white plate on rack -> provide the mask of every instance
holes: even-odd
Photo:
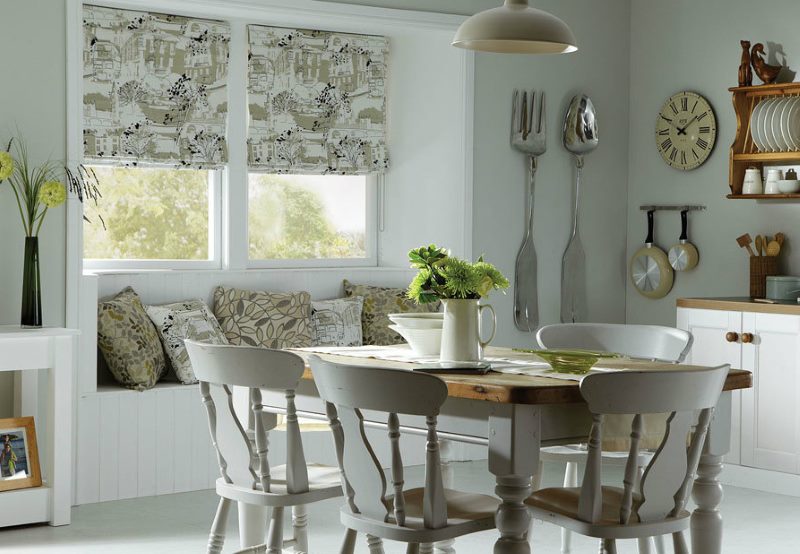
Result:
[[[758,150],[762,152],[766,151],[766,146],[761,136],[760,129],[760,117],[768,101],[760,101],[753,110],[750,120],[750,130],[752,139]]]
[[[784,110],[790,100],[788,98],[784,98],[777,101],[776,105],[772,113],[771,124],[771,136],[772,140],[776,146],[778,151],[783,152],[788,151],[790,148],[789,144],[784,139],[782,131],[784,126],[783,119]]]
[[[790,99],[789,109],[786,118],[788,139],[792,150],[796,151],[800,150],[800,97],[794,97]]]
[[[788,132],[789,128],[789,113],[793,105],[793,98],[786,98],[786,100],[782,105],[780,117],[780,127],[781,141],[785,146],[784,151],[791,151],[795,149],[793,145]]]
[[[761,135],[766,145],[766,151],[771,152],[777,151],[777,146],[772,139],[771,127],[772,115],[777,103],[775,99],[771,99],[767,101],[767,105],[761,114],[759,119],[761,120],[759,128]]]

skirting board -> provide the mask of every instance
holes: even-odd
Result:
[[[772,471],[725,463],[718,480],[724,485],[750,489],[776,494],[796,497],[800,497],[800,475]]]

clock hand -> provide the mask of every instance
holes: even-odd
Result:
[[[684,127],[680,128],[676,128],[676,131],[677,129],[679,135],[686,135],[686,130],[690,124],[691,125],[697,118],[696,114]]]
[[[660,113],[660,117],[664,120],[669,123],[669,124],[672,128],[677,130],[673,121],[673,120],[670,119],[661,114]]]

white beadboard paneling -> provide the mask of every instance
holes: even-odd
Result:
[[[78,420],[76,467],[75,504],[93,503],[99,501],[99,466],[100,460],[99,456],[100,434],[100,398],[96,395],[80,397],[77,408]]]
[[[117,396],[119,400],[118,455],[118,499],[134,498],[138,496],[138,470],[137,472],[139,444],[138,422],[139,400],[136,393],[122,393]]]
[[[156,405],[156,425],[155,430],[156,444],[153,455],[153,462],[156,467],[156,494],[171,494],[174,490],[174,420],[173,422],[174,412],[173,406],[174,396],[172,390],[159,390],[155,391]]]
[[[193,461],[191,446],[192,431],[192,414],[189,395],[187,390],[175,390],[173,394],[173,415],[172,428],[174,437],[173,442],[174,492],[185,492],[191,489],[191,465]]]
[[[98,500],[102,502],[118,499],[119,483],[119,399],[120,393],[115,393],[100,396],[100,421],[99,470],[99,491]]]
[[[137,464],[137,474],[138,496],[154,496],[156,492],[156,478],[158,459],[157,452],[156,429],[158,423],[156,409],[156,394],[151,392],[137,395],[138,405],[137,431],[138,439]]]

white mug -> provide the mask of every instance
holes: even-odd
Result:
[[[782,171],[779,169],[769,169],[767,172],[766,184],[764,188],[764,194],[778,194],[780,191],[778,187],[778,181],[782,179]]]
[[[746,169],[743,183],[742,194],[762,194],[764,189],[760,170],[757,168],[749,168]]]

